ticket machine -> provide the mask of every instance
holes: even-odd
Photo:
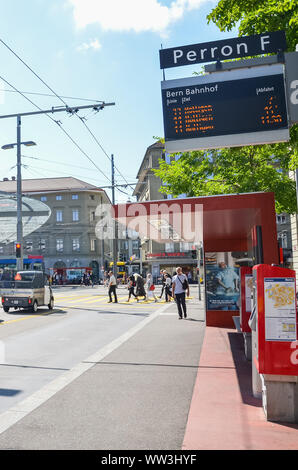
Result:
[[[253,392],[256,397],[261,388],[261,393],[264,411],[268,420],[286,422],[298,422],[298,364],[296,347],[298,350],[297,333],[296,282],[296,274],[294,270],[262,264],[253,267],[253,298],[251,315],[249,322],[252,332],[252,354]]]

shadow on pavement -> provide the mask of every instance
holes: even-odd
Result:
[[[236,370],[238,383],[243,403],[253,406],[260,407],[262,406],[262,400],[254,397],[252,393],[252,375],[251,362],[246,359],[244,351],[243,337],[241,333],[236,332],[234,333],[228,333],[228,336],[230,344],[232,355]]]

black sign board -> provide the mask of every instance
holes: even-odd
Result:
[[[162,69],[200,63],[213,62],[219,60],[225,60],[235,58],[240,58],[263,54],[274,53],[286,50],[286,39],[284,30],[283,31],[270,32],[257,35],[240,37],[191,45],[165,49],[160,49],[160,68]]]
[[[199,76],[196,84],[163,89],[162,95],[165,137],[166,141],[228,135],[282,129],[288,126],[283,73],[222,81],[206,82],[207,78],[202,82]]]

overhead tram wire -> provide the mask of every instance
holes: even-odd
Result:
[[[61,94],[61,98],[69,99],[73,100],[82,101],[89,101],[94,103],[97,102],[100,104],[102,101],[94,99],[94,100],[87,98],[72,97],[68,96],[62,96]],[[46,93],[34,92],[22,91],[20,92],[26,95],[32,95],[50,97],[54,97],[57,95]],[[14,90],[4,89],[1,91],[6,92],[15,93],[16,91]]]
[[[37,78],[59,99],[67,108],[68,106],[66,102],[65,102],[63,98],[56,93],[35,71],[16,53],[0,38],[0,42],[16,57],[21,61],[23,65],[31,71],[34,75]],[[85,126],[88,131],[92,136],[95,141],[99,146],[104,153],[108,158],[111,162],[111,158],[103,148],[96,137],[95,136],[89,128],[82,118],[75,113],[75,114],[81,121]],[[126,183],[130,186],[126,179],[122,174],[118,168],[114,165],[114,167],[122,178],[123,178]],[[60,125],[57,120],[56,123]],[[69,137],[72,139],[70,136]]]
[[[80,146],[63,127],[61,122],[52,118],[50,115],[46,114],[46,116],[59,126],[59,127],[64,133],[72,142],[97,169],[110,183],[112,181],[111,180],[94,162],[89,156]],[[42,111],[42,109],[35,103],[29,98],[26,96],[13,85],[5,79],[0,74],[0,79],[6,83],[6,84],[12,88],[22,96],[35,107],[39,110]],[[66,107],[68,107],[67,104]]]

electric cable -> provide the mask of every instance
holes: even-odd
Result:
[[[62,131],[72,142],[86,157],[108,181],[111,181],[109,177],[99,168],[89,156],[80,146],[63,127],[60,121],[53,119],[50,115],[46,114],[46,116],[50,119],[56,124],[57,124]],[[4,78],[4,77],[0,75],[0,79],[3,81],[17,92],[33,105],[35,107],[39,110],[42,111],[42,109],[35,103],[21,92],[13,85],[5,79]]]
[[[0,38],[0,42],[16,57],[22,62],[25,67],[29,69],[35,76],[37,78],[63,103],[67,108],[68,106],[67,104],[62,97],[57,94],[36,72],[16,53],[1,39]],[[107,157],[111,160],[111,158],[103,148],[101,144],[100,144],[98,140],[89,128],[82,118],[75,113],[75,115],[79,118],[95,141]],[[115,168],[119,174],[124,180],[129,186],[129,184],[118,168],[114,165]],[[131,187],[133,191],[134,188]]]

